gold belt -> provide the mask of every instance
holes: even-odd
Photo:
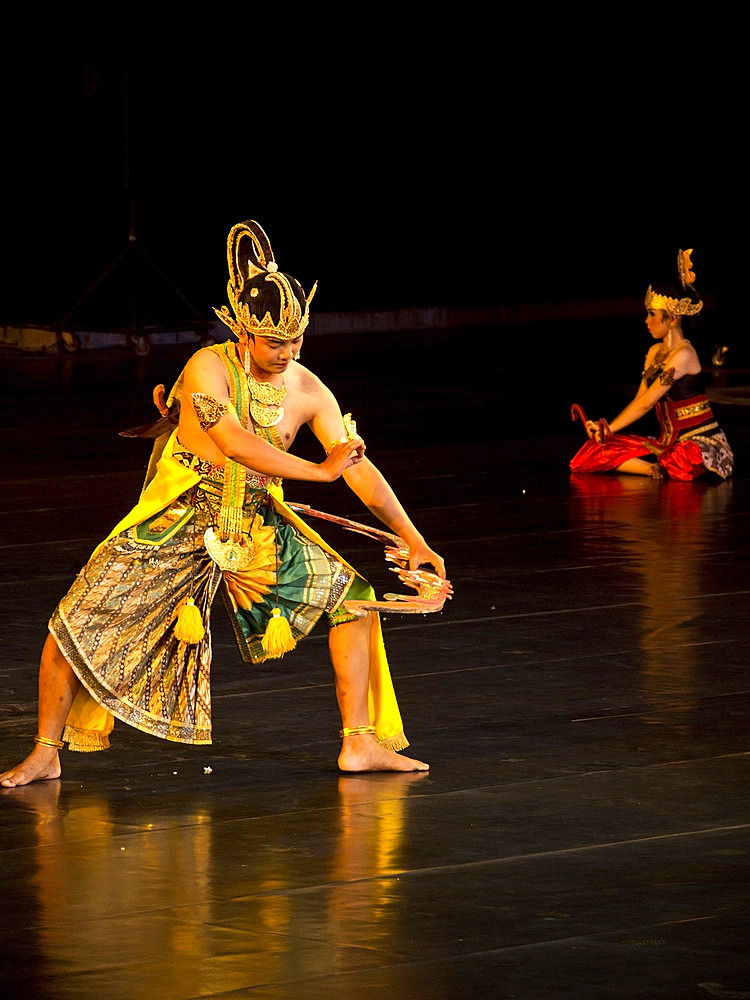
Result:
[[[675,410],[675,415],[678,420],[683,420],[692,417],[711,412],[711,408],[708,399],[699,403],[677,408]]]

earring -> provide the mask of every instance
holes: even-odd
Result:
[[[301,355],[301,351],[300,350],[297,354],[293,354],[292,356],[292,360],[297,361],[298,361]]]

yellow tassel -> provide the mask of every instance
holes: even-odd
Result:
[[[190,645],[200,643],[206,634],[199,608],[195,604],[192,597],[186,600],[179,608],[175,630],[175,636],[180,641]]]
[[[288,620],[281,613],[279,608],[274,608],[272,615],[262,640],[262,646],[270,658],[278,658],[295,648],[296,644]]]

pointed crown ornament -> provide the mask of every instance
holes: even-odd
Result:
[[[669,313],[674,316],[692,316],[697,314],[704,308],[701,300],[695,302],[691,297],[675,298],[656,293],[649,284],[645,299],[646,308],[659,309]],[[695,282],[695,274],[692,269],[691,255],[694,250],[690,249],[684,251],[680,249],[677,260],[679,279],[684,290],[688,288]]]
[[[238,338],[248,334],[272,337],[287,341],[296,339],[303,333],[309,322],[309,306],[317,288],[317,281],[302,305],[295,294],[288,276],[279,271],[268,236],[257,222],[249,220],[231,227],[227,243],[227,256],[229,275],[227,294],[234,316],[230,315],[229,307],[213,308],[216,314]],[[261,276],[278,287],[280,305],[278,321],[274,321],[269,311],[261,318],[253,315],[247,302],[242,300],[247,284],[254,282],[249,294],[252,298],[258,295],[257,280]]]

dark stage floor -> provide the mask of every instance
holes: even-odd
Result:
[[[250,997],[269,1000],[357,1000],[361,997],[536,1000],[750,998],[750,838],[748,609],[750,545],[747,388],[729,376],[717,412],[738,453],[738,473],[732,482],[685,485],[622,477],[588,477],[572,482],[565,466],[580,437],[566,422],[565,391],[541,393],[547,409],[522,412],[523,386],[502,394],[492,386],[514,381],[484,373],[480,384],[464,384],[450,371],[425,381],[339,364],[331,379],[414,518],[447,560],[456,595],[442,614],[417,620],[390,616],[384,631],[412,752],[433,765],[429,774],[340,776],[335,769],[338,724],[324,629],[275,666],[242,666],[220,608],[214,613],[214,746],[203,749],[163,743],[118,724],[106,754],[63,755],[64,778],[0,794],[4,918],[0,996],[30,1000],[176,1000]],[[25,752],[35,731],[35,671],[47,617],[80,565],[137,494],[146,457],[142,443],[117,438],[115,430],[148,419],[150,386],[177,373],[179,352],[158,352],[140,361],[114,349],[61,358],[3,356],[1,413],[7,450],[2,527],[0,765],[9,767]],[[328,534],[382,591],[392,586],[377,545]],[[361,514],[344,489],[294,486],[288,495],[353,517]],[[599,388],[615,413],[619,392]]]

